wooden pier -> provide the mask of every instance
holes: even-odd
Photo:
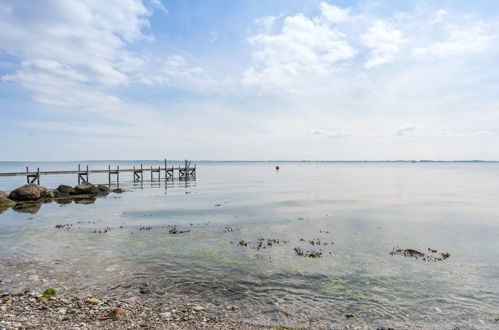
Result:
[[[157,179],[160,180],[163,174],[165,180],[174,180],[176,172],[180,180],[187,180],[196,176],[196,165],[192,166],[190,161],[185,160],[183,167],[179,166],[168,166],[166,158],[164,162],[164,167],[160,166],[154,167],[144,167],[141,163],[140,168],[136,166],[132,168],[120,168],[120,165],[113,169],[110,164],[107,169],[90,170],[88,165],[83,169],[79,163],[77,170],[45,171],[40,171],[40,167],[35,171],[30,171],[28,166],[25,172],[0,173],[0,177],[17,176],[26,176],[27,183],[40,183],[40,177],[43,175],[64,175],[77,174],[78,178],[78,184],[90,181],[89,180],[89,174],[93,174],[98,173],[103,174],[107,173],[109,182],[110,184],[112,180],[112,175],[116,175],[116,180],[119,185],[120,174],[125,173],[132,173],[133,177],[133,181],[143,181],[145,172],[150,172],[150,178],[152,182],[154,178],[154,174],[157,174]]]

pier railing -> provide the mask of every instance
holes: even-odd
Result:
[[[180,180],[196,176],[196,165],[192,166],[190,161],[186,160],[185,159],[184,166],[168,166],[166,159],[164,162],[164,167],[160,166],[154,167],[156,166],[144,167],[141,163],[140,167],[136,166],[132,168],[120,168],[119,164],[115,169],[108,165],[108,169],[89,169],[88,165],[83,169],[79,163],[77,170],[42,171],[38,167],[36,171],[30,171],[28,166],[25,172],[20,172],[0,173],[0,177],[17,176],[26,176],[27,183],[40,183],[40,177],[43,175],[63,175],[78,174],[78,184],[89,181],[89,174],[94,174],[98,173],[103,174],[107,173],[108,175],[109,183],[111,183],[112,175],[116,175],[116,180],[119,184],[120,173],[133,173],[133,181],[143,181],[145,172],[150,172],[150,176],[151,182],[154,178],[156,173],[159,180],[163,173],[165,180],[173,180],[176,174]]]

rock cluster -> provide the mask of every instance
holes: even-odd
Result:
[[[22,186],[14,190],[8,194],[4,192],[0,191],[0,213],[5,210],[11,207],[16,211],[28,213],[35,213],[41,208],[41,203],[55,201],[62,204],[72,203],[71,201],[81,204],[86,204],[93,203],[96,197],[106,195],[110,193],[109,187],[105,185],[96,185],[89,183],[83,183],[74,187],[66,185],[61,185],[51,191],[34,183],[30,183]]]
[[[107,195],[110,191],[109,187],[102,185],[96,185],[89,183],[83,183],[74,187],[72,187],[65,185],[61,185],[54,190],[49,192],[46,188],[33,183],[31,183],[18,188],[11,192],[8,197],[10,200],[17,201],[37,201],[43,199],[76,197],[84,197],[102,195]]]
[[[8,294],[0,295],[0,329],[73,329],[77,328],[94,329],[233,329],[270,329],[275,327],[253,325],[229,320],[226,313],[209,310],[202,306],[186,304],[180,301],[136,301],[132,299],[106,298],[102,299],[73,297],[66,296],[45,298],[38,294],[29,292],[17,294]],[[226,312],[237,308],[226,308]]]

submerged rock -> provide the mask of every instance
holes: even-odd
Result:
[[[125,192],[125,190],[120,188],[117,188],[112,191],[115,193],[120,194]]]
[[[99,194],[99,190],[98,187],[90,183],[86,182],[79,185],[75,187],[71,190],[71,195],[95,195]]]
[[[21,187],[16,189],[9,194],[9,199],[16,201],[29,201],[41,199],[49,196],[47,189],[36,184],[32,183],[31,184],[27,184]]]

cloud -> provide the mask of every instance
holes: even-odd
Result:
[[[447,36],[448,34],[447,40],[433,43],[427,46],[414,49],[413,54],[416,58],[427,59],[440,58],[444,58],[471,53],[477,53],[486,51],[491,47],[494,37],[486,33],[482,27],[477,26],[461,28],[454,25],[450,25],[446,27]]]
[[[367,32],[361,36],[362,41],[364,45],[371,49],[371,52],[365,66],[367,68],[372,68],[379,65],[389,63],[395,61],[395,55],[399,54],[400,46],[408,41],[403,36],[402,32],[394,28],[388,23],[382,20],[378,20],[371,26]]]
[[[415,133],[418,129],[423,128],[422,126],[411,124],[407,124],[405,125],[404,125],[395,131],[393,135],[398,136],[406,136]]]
[[[305,77],[329,75],[337,63],[352,58],[357,52],[345,39],[345,35],[325,22],[320,19],[312,19],[300,13],[295,15],[285,17],[279,32],[275,34],[266,31],[250,37],[248,41],[253,48],[253,65],[244,72],[242,81],[244,85],[265,86],[271,89],[288,86],[298,79]],[[323,9],[332,10],[323,3]]]
[[[331,5],[326,2],[322,2],[321,1],[320,6],[321,11],[323,18],[329,22],[334,23],[344,22],[350,19],[350,9],[343,9],[339,7]]]
[[[150,42],[155,39],[145,32],[150,26],[148,19],[152,14],[146,3],[167,13],[160,1],[121,0],[100,1],[96,0],[82,1],[40,0],[37,6],[17,1],[6,1],[0,12],[0,49],[19,58],[21,63],[18,70],[2,77],[3,81],[16,83],[31,91],[36,101],[56,105],[95,108],[96,102],[115,102],[118,98],[111,95],[110,89],[120,87],[124,88],[134,84],[152,84],[190,90],[204,86],[209,86],[211,80],[202,68],[192,65],[181,55],[154,56],[146,53],[139,54],[129,50],[127,46],[137,41]]]

